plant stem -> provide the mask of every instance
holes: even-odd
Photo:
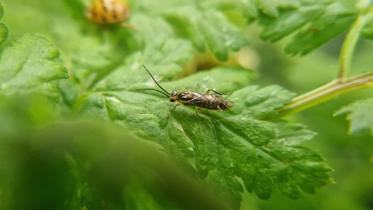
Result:
[[[350,72],[351,64],[352,59],[354,51],[360,35],[360,32],[363,26],[362,16],[358,16],[347,35],[343,43],[340,55],[339,62],[339,66],[338,79],[340,80],[344,80],[345,76]]]
[[[283,115],[301,111],[305,109],[316,105],[335,97],[353,90],[359,89],[367,87],[373,87],[373,73],[370,73],[362,75],[343,81],[339,80],[339,79],[331,81],[331,82],[311,92],[311,94],[306,94],[295,98],[281,109],[280,112]]]
[[[362,10],[360,14],[357,17],[346,36],[346,37],[343,43],[339,59],[339,66],[338,79],[343,81],[348,73],[349,73],[351,68],[351,64],[356,45],[359,39],[361,31],[363,28],[373,17],[372,11],[373,7],[370,7],[365,10]]]

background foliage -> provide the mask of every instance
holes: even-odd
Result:
[[[357,18],[371,13],[369,5],[348,0],[302,1],[235,1],[223,0],[129,1],[131,16],[128,22],[136,28],[131,30],[116,26],[100,27],[86,19],[85,12],[90,1],[79,0],[49,1],[14,0],[2,2],[6,14],[1,8],[0,39],[1,48],[0,67],[0,132],[0,170],[0,209],[24,209],[31,206],[35,209],[288,209],[371,209],[373,188],[371,158],[371,101],[369,91],[358,92],[282,120],[277,112],[296,95],[288,90],[299,93],[315,88],[334,78],[338,68],[338,53],[342,38]],[[234,106],[230,110],[222,112],[203,110],[198,113],[192,107],[178,106],[175,110],[168,100],[155,92],[140,90],[155,86],[142,67],[145,63],[166,89],[203,91],[208,87],[227,93]],[[359,46],[352,70],[356,73],[367,71],[372,64],[370,56],[373,44],[364,40]],[[372,37],[371,23],[367,20],[361,34],[368,39]],[[348,136],[346,121],[334,115],[347,114],[351,123],[349,131],[356,136]],[[306,55],[305,57],[291,57],[287,55]],[[358,99],[365,99],[349,105]]]

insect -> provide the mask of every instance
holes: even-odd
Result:
[[[95,23],[99,25],[112,25],[119,24],[123,23],[123,21],[129,18],[130,13],[129,8],[127,3],[125,3],[121,0],[93,0],[90,6],[87,11],[87,15],[88,19]],[[124,24],[123,25],[124,27],[128,27],[128,25]]]
[[[218,110],[222,111],[228,109],[232,106],[232,102],[228,101],[223,98],[221,93],[211,89],[209,89],[204,93],[198,93],[191,91],[187,91],[179,92],[173,91],[169,92],[162,87],[155,79],[144,64],[144,68],[152,79],[161,90],[155,89],[151,89],[159,92],[169,98],[170,102],[178,102],[185,105],[194,106],[214,110]]]

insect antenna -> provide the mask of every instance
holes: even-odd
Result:
[[[135,89],[138,90],[151,90],[156,91],[167,97],[169,97],[169,95],[168,95],[164,92],[160,90],[152,88],[143,88],[139,89]]]
[[[161,86],[155,79],[148,69],[145,65],[143,65],[144,69],[145,69],[152,79],[156,84],[163,92],[165,94],[169,97],[170,95],[170,93]],[[153,90],[155,90],[154,88]]]

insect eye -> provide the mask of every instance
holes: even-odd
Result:
[[[175,102],[175,99],[174,98],[170,98],[170,102]]]

